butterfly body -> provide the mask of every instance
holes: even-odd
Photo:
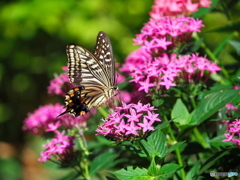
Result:
[[[99,32],[95,49],[94,53],[92,53],[85,48],[79,45],[71,44],[67,46],[68,65],[69,71],[68,73],[70,82],[78,87],[72,89],[67,93],[65,97],[66,111],[59,115],[67,113],[77,116],[87,113],[92,107],[96,108],[102,105],[115,95],[117,88],[115,81],[115,62],[110,41],[107,35],[103,32]]]

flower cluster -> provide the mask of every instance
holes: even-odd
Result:
[[[141,45],[141,47],[133,52],[127,57],[124,66],[119,70],[128,73],[134,78],[130,81],[139,85],[138,91],[144,91],[145,93],[149,93],[150,89],[165,90],[170,88],[179,84],[187,83],[196,84],[200,82],[205,83],[208,79],[211,73],[221,70],[215,63],[210,61],[204,57],[198,56],[198,54],[185,55],[181,56],[172,52],[177,52],[183,45],[189,42],[192,36],[193,32],[200,32],[200,29],[203,25],[201,20],[196,20],[191,17],[180,16],[176,17],[172,16],[162,16],[158,18],[153,18],[141,29],[141,34],[137,34],[134,40],[136,45]]]
[[[128,56],[124,65],[120,70],[122,71],[129,72],[133,78],[131,81],[136,83],[140,85],[139,90],[143,90],[148,94],[151,87],[155,87],[155,89],[168,89],[171,87],[176,86],[176,81],[178,84],[183,83],[183,84],[190,83],[198,83],[199,81],[204,82],[209,78],[210,73],[215,73],[221,69],[213,62],[207,59],[196,54],[181,56],[177,57],[173,52],[170,57],[166,54],[164,54],[160,57],[151,58],[151,56],[147,53],[145,49],[142,47],[132,53]],[[209,73],[204,77],[206,71]]]
[[[48,105],[42,106],[36,110],[25,119],[25,124],[24,122],[23,130],[28,131],[34,134],[40,135],[44,135],[44,133],[51,131],[55,131],[61,126],[72,128],[76,126],[83,128],[86,128],[86,123],[91,114],[92,113],[88,113],[82,116],[76,117],[65,114],[59,117],[56,117],[63,112],[63,106],[59,104],[54,104],[56,105]],[[95,110],[93,108],[92,112],[93,114]]]
[[[240,119],[236,119],[233,121],[229,121],[231,122],[227,123],[227,131],[229,132],[224,134],[226,138],[227,139],[223,140],[223,142],[230,141],[237,145],[240,149]]]
[[[154,56],[159,55],[167,50],[169,51],[170,50],[174,48],[187,43],[191,39],[193,31],[194,32],[200,32],[200,28],[204,26],[201,20],[195,20],[194,18],[181,16],[182,17],[175,17],[165,16],[158,19],[152,19],[147,23],[145,25],[141,30],[141,34],[137,34],[135,40],[134,38],[135,44],[136,45],[141,45],[145,48],[147,52],[154,55]]]
[[[63,164],[69,165],[72,161],[74,158],[74,148],[73,150],[74,142],[73,142],[75,138],[76,137],[64,135],[64,132],[60,133],[59,132],[55,135],[57,136],[54,138],[48,143],[42,146],[46,149],[45,150],[41,152],[41,157],[37,160],[44,162],[45,162],[48,160],[52,161],[58,164],[65,165]]]
[[[50,84],[47,89],[48,89],[48,94],[52,94],[56,95],[65,96],[66,92],[70,89],[74,87],[70,82],[69,84],[69,79],[67,73],[65,72],[59,75],[55,75],[55,78],[50,81]],[[67,71],[67,67],[63,67],[61,68],[65,71]]]
[[[103,135],[112,138],[118,142],[129,140],[131,141],[134,140],[139,137],[142,138],[146,135],[148,131],[152,131],[154,130],[153,125],[153,123],[157,121],[162,121],[158,118],[158,114],[156,114],[150,111],[156,110],[155,109],[155,108],[151,106],[150,105],[150,104],[143,105],[143,104],[139,102],[138,104],[127,104],[129,105],[123,104],[123,106],[121,107],[117,107],[115,111],[111,114],[108,115],[108,118],[104,119],[104,123],[98,127],[96,131],[98,136],[99,135]]]
[[[211,3],[211,1],[209,0],[193,0],[195,1],[189,0],[155,0],[154,3],[154,5],[152,7],[152,11],[150,12],[150,16],[155,19],[157,19],[162,16],[176,16],[180,14],[183,15],[188,15],[192,13],[197,11],[200,7],[209,7]]]

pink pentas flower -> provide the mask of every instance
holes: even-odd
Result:
[[[199,11],[197,10],[201,7],[209,7],[211,3],[211,1],[209,0],[170,0],[155,0],[154,3],[153,7],[152,5],[152,10],[150,13],[151,18],[157,19],[163,16],[172,16],[185,15],[189,15],[193,13],[194,12]]]
[[[158,114],[152,113],[154,112],[151,111],[156,110],[153,106],[150,106],[150,104],[143,105],[142,103],[138,102],[138,104],[127,104],[123,103],[123,106],[117,107],[115,111],[112,113],[108,115],[108,117],[103,120],[103,124],[98,126],[98,127],[97,131],[96,129],[97,135],[103,135],[114,139],[118,142],[125,141],[129,141],[135,140],[139,138],[143,138],[146,136],[147,132],[155,130],[154,129],[153,124],[158,121],[162,121],[158,118]]]
[[[197,20],[191,17],[183,17],[185,16],[175,17],[165,16],[158,19],[151,19],[147,24],[146,22],[144,26],[141,31],[141,34],[137,34],[135,39],[134,40],[134,44],[138,45],[142,45],[143,48],[145,48],[147,53],[153,54],[156,55],[154,56],[163,54],[163,53],[179,46],[179,45],[183,45],[187,43],[191,38],[193,32],[200,32],[200,28],[204,26],[201,20]]]
[[[148,77],[145,81],[140,81],[139,84],[141,85],[138,90],[141,91],[139,90],[144,90],[146,94],[147,93],[148,93],[150,88],[155,86],[155,84],[154,83],[150,83],[150,81]]]
[[[51,141],[44,145],[43,144],[43,148],[45,148],[45,150],[41,152],[41,157],[37,160],[39,161],[46,162],[47,160],[50,161],[54,162],[61,165],[68,165],[74,158],[74,151],[73,147],[74,145],[74,141],[75,137],[71,136],[64,135],[64,132],[60,133],[61,132],[56,132],[56,137],[54,137]]]
[[[69,81],[68,75],[65,73],[63,73],[59,75],[55,75],[55,78],[50,81],[50,84],[47,89],[48,89],[48,94],[53,94],[62,96],[66,96],[65,95],[68,89],[70,89],[74,87]]]
[[[133,79],[129,82],[133,82],[139,85],[138,87],[138,91],[144,91],[145,93],[149,93],[151,88],[165,90],[178,85],[182,84],[191,83],[195,84],[200,83],[204,83],[208,80],[211,73],[215,73],[222,69],[213,62],[209,60],[204,57],[198,56],[198,54],[194,54],[182,56],[178,56],[173,53],[168,56],[165,52],[162,56],[154,57],[148,57],[145,48],[140,48],[134,52],[134,56],[132,53],[127,57],[126,62],[120,70],[129,73]],[[144,65],[138,65],[136,59],[141,59]],[[149,58],[144,58],[143,54],[144,55]],[[131,66],[135,68],[127,68]]]
[[[223,140],[223,142],[230,141],[237,145],[240,149],[240,119],[235,119],[234,121],[230,121],[227,125],[227,133],[224,134],[226,138],[227,139]]]
[[[42,135],[47,131],[55,131],[61,126],[67,127],[68,128],[72,128],[76,126],[83,128],[87,127],[86,126],[86,123],[89,118],[95,109],[91,110],[91,113],[88,113],[84,115],[77,117],[71,116],[67,114],[65,114],[59,117],[57,116],[60,114],[64,111],[64,109],[63,105],[57,104],[54,105],[45,105],[40,107],[32,113],[28,115],[28,116],[24,121],[23,130],[28,131],[34,134],[41,135]]]
[[[126,58],[125,62],[126,62],[120,69],[119,67],[120,72],[125,72],[138,70],[143,68],[147,62],[151,62],[152,61],[152,57],[145,49],[141,48],[140,48],[129,54],[130,55]]]
[[[145,118],[147,117],[144,117],[143,122],[144,123],[138,123],[139,126],[143,128],[143,131],[144,133],[150,130],[152,130],[153,132],[154,128],[152,127],[153,121],[149,121],[149,120]]]

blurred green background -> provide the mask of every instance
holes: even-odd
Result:
[[[139,32],[144,22],[147,22],[149,18],[148,14],[151,9],[152,1],[150,0],[141,1],[129,0],[67,0],[29,0],[13,1],[0,1],[0,84],[1,82],[0,94],[0,179],[26,179],[26,170],[30,179],[47,179],[49,176],[37,175],[33,178],[27,169],[33,167],[41,166],[42,163],[35,160],[40,154],[34,154],[31,149],[42,146],[32,137],[28,137],[21,129],[24,118],[26,118],[28,113],[32,112],[41,105],[58,102],[64,103],[64,99],[58,99],[54,96],[49,96],[46,89],[50,80],[54,77],[54,73],[62,73],[61,67],[67,65],[67,58],[65,49],[67,44],[72,43],[80,44],[92,51],[95,46],[96,41],[96,37],[99,31],[105,31],[111,39],[115,55],[117,62],[123,62],[125,57],[134,49],[132,38]]]
[[[111,40],[116,60],[120,63],[124,62],[125,57],[137,47],[133,45],[132,39],[138,34],[143,26],[148,20],[153,0],[146,0],[142,1],[138,0],[67,0],[21,0],[17,1],[9,0],[2,0],[0,3],[0,82],[1,86],[0,91],[0,179],[52,179],[52,172],[42,169],[42,164],[36,160],[40,155],[33,150],[42,145],[32,137],[27,136],[21,129],[22,124],[28,113],[32,112],[41,105],[58,102],[60,101],[53,96],[49,96],[46,89],[50,80],[54,77],[54,73],[58,74],[62,72],[61,67],[67,65],[67,59],[65,51],[66,44],[73,43],[82,45],[92,51],[96,41],[96,37],[99,31],[105,31],[109,36]],[[205,30],[207,30],[227,24],[231,21],[224,14],[215,12],[210,15],[204,16]],[[214,33],[210,33],[202,36],[207,40],[207,44],[213,49],[225,38],[230,34]],[[236,61],[230,53],[233,48],[229,45],[223,53],[221,57],[226,63]],[[235,19],[239,19],[239,13],[234,15]],[[221,18],[221,21],[214,20],[214,18]],[[239,5],[235,7],[239,10]]]

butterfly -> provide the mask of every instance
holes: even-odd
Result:
[[[94,52],[92,53],[84,47],[79,45],[71,44],[67,46],[66,51],[68,58],[68,74],[70,82],[77,87],[73,88],[66,94],[65,99],[65,107],[68,109],[58,116],[67,113],[71,115],[77,116],[82,115],[86,113],[93,107],[97,108],[107,102],[111,98],[116,94],[117,88],[115,78],[115,60],[113,54],[111,43],[109,38],[104,32],[100,31],[98,34]]]

